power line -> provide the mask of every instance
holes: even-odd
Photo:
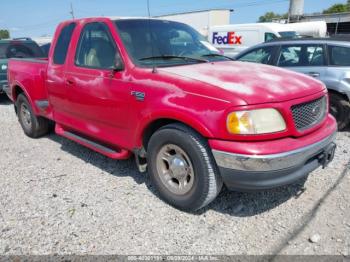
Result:
[[[72,19],[75,19],[74,15],[74,11],[72,1],[70,4],[70,13],[69,11],[70,15],[71,13]]]

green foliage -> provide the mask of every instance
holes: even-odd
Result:
[[[327,9],[323,10],[323,14],[330,14],[337,13],[350,12],[350,0],[346,0],[348,1],[344,4],[335,4],[331,6]],[[274,19],[286,19],[288,18],[288,14],[279,14],[272,12],[267,12],[262,16],[260,16],[258,22],[270,22]]]
[[[270,22],[274,19],[286,19],[288,18],[288,14],[279,14],[272,12],[268,12],[266,13],[262,16],[259,17],[259,22]]]
[[[10,34],[8,30],[2,29],[0,29],[0,39],[3,39],[10,38]]]
[[[350,10],[350,0],[348,0],[346,4],[335,4],[330,7],[322,12],[324,13],[322,14],[329,14],[338,13],[349,12]]]

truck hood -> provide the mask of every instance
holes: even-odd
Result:
[[[163,68],[159,68],[159,70],[170,74],[174,74],[191,80],[203,82],[210,85],[214,88],[228,92],[213,92],[218,96],[227,96],[225,97],[217,97],[226,100],[230,100],[230,94],[243,100],[248,104],[257,104],[275,102],[281,102],[299,98],[314,94],[322,91],[326,88],[322,83],[308,76],[290,71],[271,66],[264,65],[245,62],[236,62],[228,61],[224,62],[207,63],[191,65]]]

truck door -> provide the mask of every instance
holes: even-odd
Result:
[[[67,114],[66,110],[68,103],[66,86],[65,75],[66,62],[67,54],[71,40],[76,24],[74,23],[70,23],[61,27],[56,31],[60,33],[54,37],[58,40],[54,44],[54,49],[51,53],[51,59],[49,59],[49,63],[47,73],[46,86],[47,86],[49,101],[52,106],[54,110],[54,117],[57,122],[65,122]]]
[[[129,104],[131,95],[128,81],[126,81],[125,71],[114,71],[115,65],[123,63],[116,44],[108,27],[104,22],[92,22],[83,26],[79,39],[76,44],[75,52],[71,51],[66,74],[66,81],[68,96],[68,101],[67,110],[73,118],[75,128],[79,127],[80,131],[94,137],[121,144],[127,133]]]
[[[325,76],[326,72],[326,61],[325,50],[324,45],[316,44],[297,44],[293,45],[283,45],[280,50],[277,63],[278,66],[282,67],[302,73],[306,74],[319,80],[324,81]]]

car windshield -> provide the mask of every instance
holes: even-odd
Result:
[[[39,46],[35,43],[34,42],[30,42],[12,41],[14,42],[0,43],[0,59],[19,58],[45,57],[42,51]]]
[[[130,19],[126,20],[119,20],[115,21],[117,29],[129,55],[135,64],[143,67],[162,66],[172,66],[184,64],[202,63],[212,61],[228,61],[230,59],[221,55],[218,50],[214,47],[201,35],[191,27],[181,23],[169,21],[150,19]]]
[[[293,31],[285,31],[283,32],[279,32],[279,35],[283,38],[298,38],[299,34],[298,36],[297,32]]]

